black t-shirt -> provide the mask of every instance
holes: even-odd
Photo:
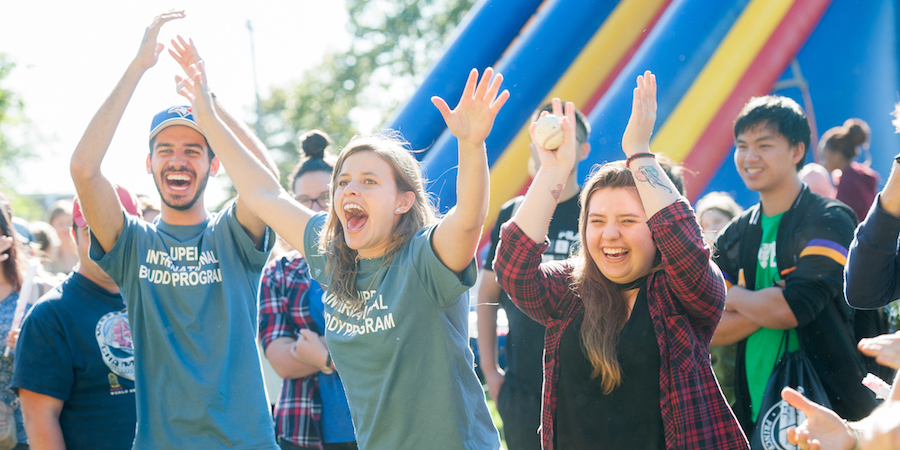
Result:
[[[544,327],[520,311],[510,300],[507,294],[501,290],[499,302],[506,312],[509,328],[505,343],[506,367],[505,382],[520,389],[540,395],[542,390],[544,333]],[[548,231],[550,246],[543,256],[543,261],[567,259],[580,240],[578,232],[578,219],[580,212],[578,196],[557,204]],[[519,196],[504,204],[491,234],[491,246],[486,256],[483,267],[490,269],[499,243],[500,227],[511,219],[514,212],[521,204],[525,197]]]
[[[648,307],[645,286],[640,289],[631,315],[620,335],[616,350],[623,382],[607,396],[602,393],[602,376],[590,379],[593,367],[582,348],[580,334],[585,312],[581,311],[563,333],[559,349],[559,377],[557,391],[557,409],[555,419],[555,431],[556,449],[583,449],[596,448],[602,442],[602,448],[617,449],[665,449],[665,439],[660,407],[659,376],[659,349]]]

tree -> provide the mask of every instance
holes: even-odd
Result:
[[[19,127],[25,123],[23,112],[23,102],[16,93],[3,87],[3,81],[15,66],[13,62],[9,61],[5,54],[0,53],[0,188],[9,188],[9,181],[18,174],[17,165],[23,160],[34,156],[29,147],[24,144],[16,143],[12,137],[14,133],[14,127]]]
[[[28,132],[28,122],[24,114],[24,104],[20,97],[10,89],[5,88],[3,82],[16,65],[0,52],[0,191],[4,192],[10,200],[14,213],[18,216],[29,218],[40,218],[43,211],[34,199],[19,195],[15,189],[15,184],[19,174],[18,167],[20,163],[35,156],[30,146],[24,142]]]
[[[349,50],[328,54],[320,65],[306,72],[300,82],[286,88],[276,89],[262,103],[262,121],[267,145],[276,153],[282,175],[286,177],[299,156],[297,137],[300,133],[317,128],[327,132],[339,147],[360,131],[367,133],[381,125],[392,110],[412,95],[416,86],[424,79],[429,64],[440,56],[446,39],[472,5],[475,0],[346,0],[351,23],[347,27],[353,36]]]

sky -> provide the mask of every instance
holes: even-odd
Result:
[[[251,40],[246,21],[251,22],[260,97],[266,98],[271,88],[285,86],[300,79],[304,71],[319,64],[326,51],[346,49],[351,39],[346,30],[347,14],[343,0],[257,0],[253,1],[217,0],[168,1],[94,0],[87,2],[55,0],[0,1],[0,51],[17,65],[3,84],[4,88],[14,90],[25,103],[25,113],[40,140],[32,144],[39,158],[20,167],[19,194],[75,194],[68,168],[69,158],[92,117],[108,96],[136,54],[146,28],[157,14],[174,9],[184,9],[187,17],[167,23],[161,29],[159,41],[170,47],[169,41],[178,34],[193,39],[209,71],[209,83],[221,103],[237,117],[251,124],[256,119]],[[121,120],[101,169],[108,178],[138,193],[157,195],[151,176],[145,170],[151,117],[160,111],[176,104],[187,104],[187,100],[175,92],[174,76],[182,70],[168,54],[164,52],[157,64],[144,75]],[[215,205],[225,199],[222,175],[210,181],[206,205]]]

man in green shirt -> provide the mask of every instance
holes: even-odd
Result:
[[[735,121],[735,165],[747,188],[760,193],[760,202],[731,223],[718,237],[714,259],[721,268],[729,286],[725,310],[712,345],[738,344],[735,379],[736,397],[734,411],[749,437],[757,425],[757,418],[766,414],[760,407],[769,377],[782,354],[802,347],[810,359],[834,407],[845,417],[862,418],[876,406],[874,396],[859,383],[866,373],[862,356],[856,349],[851,314],[842,294],[842,271],[856,224],[855,214],[842,203],[813,194],[797,175],[804,164],[810,141],[810,126],[798,103],[786,97],[767,96],[750,99]]]

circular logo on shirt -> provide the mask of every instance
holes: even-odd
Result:
[[[115,375],[134,381],[134,352],[132,339],[128,322],[127,312],[123,310],[108,313],[100,318],[95,329],[95,334],[104,362]]]
[[[806,420],[805,414],[801,411],[795,408],[782,399],[766,411],[759,424],[761,441],[765,450],[785,450],[794,449],[798,447],[788,444],[787,435],[787,430],[792,427],[796,427]],[[803,388],[798,386],[797,390],[803,394]]]

